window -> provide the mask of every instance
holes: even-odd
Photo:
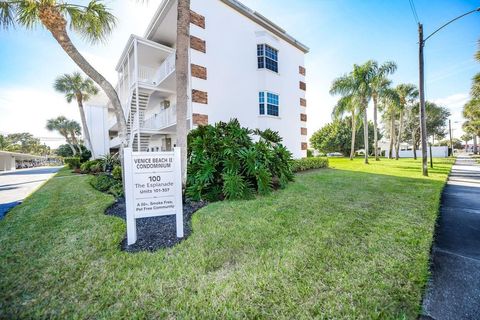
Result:
[[[265,114],[273,116],[279,116],[279,96],[275,94],[267,92],[259,92],[259,114],[261,115],[265,115]],[[266,95],[266,100],[265,98]]]
[[[265,68],[278,73],[278,50],[275,49],[267,45],[263,44],[259,44],[258,46],[257,44],[257,52],[258,68],[261,69]]]

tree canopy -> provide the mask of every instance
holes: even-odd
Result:
[[[26,132],[21,133],[17,133],[5,135],[0,135],[0,149],[5,151],[23,153],[39,155],[50,155],[50,148],[46,145],[41,143],[40,139],[36,138],[31,134]]]
[[[345,155],[350,154],[351,148],[351,138],[352,134],[351,117],[346,117],[343,119],[337,119],[318,130],[314,133],[310,139],[310,142],[313,148],[323,153],[336,152],[340,152]],[[356,131],[355,138],[355,151],[364,147],[363,122]],[[373,129],[373,124],[370,120],[368,127],[369,133],[369,145],[372,146],[374,142],[373,135],[374,127]]]

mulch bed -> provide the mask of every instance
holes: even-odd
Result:
[[[184,238],[176,238],[176,224],[174,215],[148,218],[137,219],[137,241],[135,244],[128,246],[126,236],[122,241],[120,245],[122,251],[131,252],[135,252],[148,251],[153,252],[162,249],[172,247],[187,238],[191,233],[191,218],[194,212],[205,206],[207,202],[195,202],[188,200],[183,203],[184,226]],[[125,198],[120,198],[110,207],[106,210],[105,214],[118,217],[126,220]]]

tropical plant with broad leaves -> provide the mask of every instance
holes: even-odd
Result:
[[[99,91],[92,80],[88,78],[83,78],[80,72],[75,72],[71,74],[64,74],[56,79],[54,83],[54,89],[59,92],[65,94],[65,98],[69,104],[74,100],[76,101],[79,109],[81,119],[84,138],[88,148],[92,151],[93,157],[95,157],[92,146],[90,134],[85,115],[83,103],[89,100],[92,96],[97,95]]]
[[[276,187],[285,187],[287,183],[293,179],[290,162],[292,155],[281,143],[282,140],[278,133],[271,130],[252,130],[242,127],[237,120],[233,119],[227,123],[221,122],[214,125],[201,126],[191,131],[188,136],[188,155],[187,196],[197,200],[202,199],[210,201],[216,201],[224,199],[246,199],[252,197],[255,193],[266,194]],[[252,136],[257,136],[257,141],[253,143]]]
[[[79,68],[101,87],[108,97],[112,104],[119,128],[119,136],[125,144],[127,136],[127,125],[121,104],[116,91],[112,85],[88,62],[71,41],[67,28],[83,37],[87,42],[94,43],[106,40],[107,36],[111,33],[116,23],[116,19],[106,6],[101,0],[91,0],[85,5],[76,4],[57,0],[0,0],[0,26],[6,29],[17,26],[31,29],[40,24],[47,29],[71,59],[77,64]]]

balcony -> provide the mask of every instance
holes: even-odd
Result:
[[[153,86],[157,86],[161,85],[164,81],[172,75],[175,70],[175,53],[172,53],[166,58],[158,68],[154,68],[146,66],[140,65],[138,67],[138,81],[145,84]]]
[[[160,130],[171,126],[176,124],[176,106],[174,105],[166,109],[161,110],[158,114],[156,114],[149,118],[144,121],[142,127],[143,130]]]

